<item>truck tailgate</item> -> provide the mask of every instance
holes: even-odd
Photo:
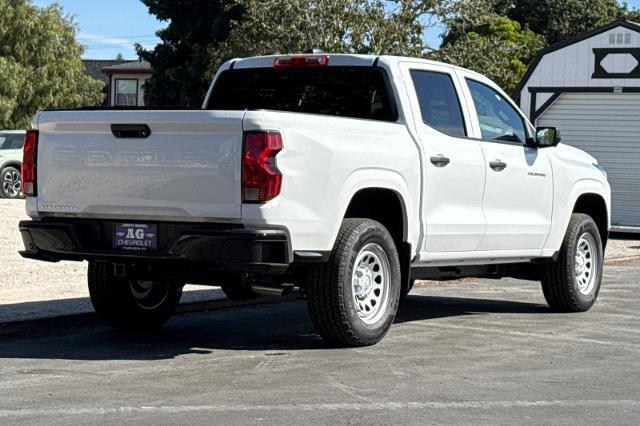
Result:
[[[97,111],[55,111],[41,113],[38,118],[39,139],[38,152],[38,212],[43,215],[101,218],[146,219],[193,221],[215,220],[232,222],[241,219],[241,183],[242,111],[206,111],[200,110],[178,111]],[[148,136],[129,133],[119,133],[112,130],[126,128],[131,125],[135,128],[147,126],[151,132]]]

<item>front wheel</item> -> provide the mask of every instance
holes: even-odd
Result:
[[[114,265],[106,262],[89,262],[88,281],[91,301],[97,314],[107,325],[123,331],[139,331],[152,330],[160,327],[166,323],[173,313],[178,305],[182,294],[182,284],[171,281],[152,281],[140,280],[128,277],[122,277],[114,275]]]
[[[388,331],[396,315],[400,297],[401,276],[399,257],[393,240],[386,228],[378,222],[367,219],[345,219],[342,225],[335,245],[328,263],[311,268],[307,282],[307,301],[311,319],[316,329],[323,338],[332,343],[344,346],[363,346],[372,345],[381,340]]]
[[[589,310],[595,302],[599,293],[602,280],[604,257],[601,237],[597,225],[590,216],[583,214],[573,214],[570,221],[557,261],[545,266],[542,278],[542,287],[545,298],[552,309],[561,312],[581,312]]]

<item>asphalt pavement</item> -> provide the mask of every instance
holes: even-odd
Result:
[[[638,282],[639,266],[608,266],[598,304],[585,314],[554,314],[547,309],[538,283],[510,280],[470,280],[417,288],[402,306],[396,322],[385,339],[374,347],[355,349],[330,348],[313,332],[303,300],[178,314],[160,333],[145,336],[121,335],[102,326],[92,317],[31,325],[0,337],[0,423],[79,424],[108,423],[327,424],[449,423],[462,424],[638,424],[640,420],[640,322]]]

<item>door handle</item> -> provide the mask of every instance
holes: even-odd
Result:
[[[141,139],[146,139],[151,135],[151,131],[148,125],[144,124],[112,124],[111,127],[112,134],[117,138],[121,139],[124,138],[128,139],[132,138]]]
[[[432,156],[430,159],[430,162],[437,167],[441,168],[446,166],[450,163],[450,159],[440,154],[436,156]]]
[[[498,159],[496,160],[489,163],[489,164],[492,169],[498,172],[500,172],[507,168],[507,164]]]

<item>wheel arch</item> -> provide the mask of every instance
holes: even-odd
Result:
[[[594,218],[598,223],[600,234],[603,240],[603,244],[607,242],[611,214],[610,199],[610,189],[606,181],[587,178],[576,180],[566,192],[560,188],[554,189],[555,195],[551,230],[543,250],[543,257],[550,257],[560,250],[566,234],[572,214],[577,212],[591,215],[593,211],[602,212]]]
[[[340,207],[336,213],[335,222],[337,226],[333,233],[334,241],[337,235],[340,221],[347,217],[354,217],[354,211],[363,215],[362,217],[379,221],[385,225],[385,218],[380,216],[379,210],[381,205],[376,205],[375,200],[386,199],[393,201],[393,205],[384,210],[392,208],[398,221],[402,220],[402,227],[391,226],[390,232],[397,242],[408,242],[414,247],[419,237],[420,223],[418,215],[419,204],[418,195],[412,198],[406,178],[397,170],[378,168],[370,168],[366,167],[355,170],[350,174],[342,186],[340,193],[336,199]],[[367,209],[361,206],[371,206]],[[388,214],[387,210],[384,214]]]
[[[385,226],[397,244],[408,241],[408,229],[407,210],[405,202],[401,194],[391,189],[383,187],[366,187],[359,190],[353,194],[342,218],[366,218],[378,221]]]
[[[388,230],[394,240],[398,253],[401,269],[401,287],[403,292],[408,292],[410,288],[410,267],[413,256],[410,232],[409,227],[410,223],[406,200],[399,191],[386,187],[373,186],[360,188],[351,197],[342,219],[351,218],[366,218],[378,221]]]
[[[600,194],[592,192],[587,192],[579,195],[574,204],[572,211],[572,213],[581,213],[589,215],[597,224],[604,249],[607,243],[609,232],[609,213],[606,202],[603,196]]]
[[[21,172],[22,170],[21,171],[22,166],[20,161],[15,160],[11,160],[4,163],[0,166],[0,171],[1,171],[8,167],[13,167],[17,169]]]

